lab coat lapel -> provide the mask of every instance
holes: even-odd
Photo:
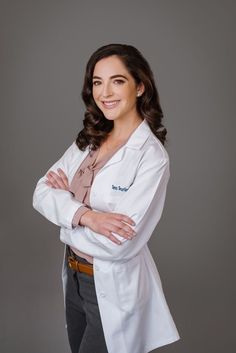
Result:
[[[102,169],[109,166],[110,165],[118,162],[122,160],[124,155],[126,147],[127,148],[135,149],[139,150],[142,146],[150,134],[151,132],[150,128],[145,118],[132,133],[125,145],[122,146],[107,162]]]

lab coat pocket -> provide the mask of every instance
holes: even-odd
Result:
[[[118,264],[115,271],[116,275],[116,279],[115,283],[117,296],[120,309],[124,311],[129,313],[133,313],[137,308],[139,309],[145,305],[149,299],[150,295],[150,285],[148,281],[148,277],[146,272],[144,258],[139,254],[133,258],[125,262]]]

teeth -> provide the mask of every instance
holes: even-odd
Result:
[[[103,102],[106,104],[113,104],[118,102],[116,101],[113,101],[109,102]]]
[[[112,106],[116,106],[114,105],[118,104],[119,101],[112,101],[110,102],[103,102],[104,105],[111,107]]]

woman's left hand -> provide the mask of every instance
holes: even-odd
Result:
[[[58,174],[53,171],[49,171],[46,175],[46,177],[49,179],[45,181],[47,185],[51,186],[53,188],[57,189],[61,189],[69,191],[69,188],[68,179],[66,175],[61,168],[57,168]]]

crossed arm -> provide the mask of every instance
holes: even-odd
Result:
[[[96,232],[105,236],[118,245],[122,243],[112,234],[112,231],[118,233],[119,235],[131,240],[137,233],[130,227],[123,222],[126,222],[131,225],[136,224],[128,216],[120,214],[114,213],[98,212],[94,211],[89,208],[84,206],[80,206],[76,212],[73,218],[72,223],[73,227],[80,226],[88,226],[91,230]],[[69,185],[67,176],[61,168],[57,169],[58,174],[55,172],[50,170],[46,175],[47,179],[45,182],[48,186],[57,189],[65,190],[69,192]],[[75,224],[75,220],[77,220],[77,224]]]
[[[33,200],[33,207],[49,220],[61,227],[61,240],[65,243],[78,249],[92,256],[107,260],[116,260],[127,259],[136,255],[147,242],[160,219],[163,209],[167,185],[169,177],[169,160],[159,152],[160,150],[152,146],[146,151],[141,161],[134,181],[128,190],[120,199],[112,213],[105,213],[94,210],[86,212],[83,216],[86,225],[79,225],[74,229],[72,225],[72,220],[75,213],[80,206],[86,206],[73,198],[72,194],[65,189],[66,187],[65,179],[69,172],[69,167],[75,146],[71,145],[59,161],[52,166],[46,175],[39,180],[34,193]],[[63,189],[53,187],[46,183],[47,175],[56,178],[55,173],[59,167],[63,170],[64,174],[58,169],[61,185],[57,179],[57,186],[62,185]],[[136,234],[132,241],[129,241],[128,235],[124,236],[128,229],[132,229],[128,224],[132,224],[133,220],[135,223],[134,230]],[[118,247],[115,243],[115,239],[120,241],[122,245]],[[102,229],[96,227],[98,223],[99,218]]]

